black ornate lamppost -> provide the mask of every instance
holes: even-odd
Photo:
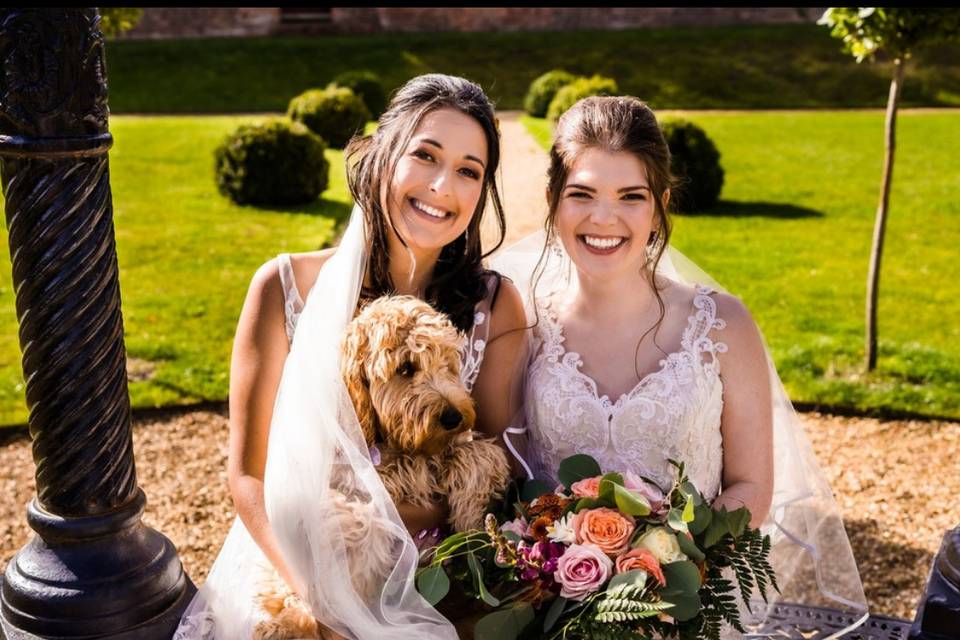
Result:
[[[0,591],[0,622],[9,640],[24,638],[170,638],[194,587],[184,572],[171,541],[140,522],[146,498],[136,481],[107,153],[110,145],[103,38],[96,9],[0,9],[0,175],[3,185],[33,454],[36,465],[37,497],[27,506],[27,519],[36,534],[7,565]]]

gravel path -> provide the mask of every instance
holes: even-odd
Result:
[[[960,459],[960,423],[944,422],[898,421],[837,417],[813,413],[801,417],[844,513],[847,528],[873,612],[911,619],[943,533],[959,523],[955,497],[960,494],[960,480],[955,461]],[[235,515],[226,485],[227,421],[225,408],[215,411],[190,411],[134,421],[134,438],[139,482],[149,498],[144,521],[172,538],[188,573],[197,584],[202,583]],[[29,444],[25,434],[0,447],[0,560],[4,565],[31,535],[25,519],[25,505],[35,490]]]
[[[958,525],[957,497],[960,491],[956,462],[960,457],[960,423],[935,421],[883,421],[808,413],[801,417],[840,504],[873,612],[911,619],[944,531]],[[148,498],[145,521],[172,539],[191,578],[202,584],[235,515],[226,485],[226,464],[228,425],[225,406],[215,410],[173,410],[134,420],[134,434],[138,479]],[[539,228],[543,218],[546,156],[518,122],[518,112],[500,113],[504,144],[503,188],[509,224],[507,244]],[[0,561],[4,565],[26,543],[31,533],[25,521],[25,505],[35,494],[34,469],[26,433],[0,437]]]

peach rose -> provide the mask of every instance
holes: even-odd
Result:
[[[666,581],[659,563],[655,555],[647,549],[642,548],[630,549],[630,550],[616,558],[616,573],[623,573],[634,569],[638,569],[642,570],[657,580],[661,586],[666,585]]]
[[[634,520],[613,509],[604,507],[595,509],[585,509],[576,514],[572,524],[578,543],[593,543],[610,556],[617,556],[629,547],[630,539],[636,527]]]
[[[591,478],[587,478],[576,482],[571,485],[571,492],[575,495],[582,498],[597,498],[599,495],[599,488],[602,476],[598,476]]]

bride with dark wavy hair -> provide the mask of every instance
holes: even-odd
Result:
[[[334,249],[302,254],[283,254],[263,265],[253,277],[238,325],[231,364],[229,481],[238,516],[207,579],[183,617],[175,638],[247,639],[266,614],[259,606],[257,594],[264,572],[276,571],[321,624],[318,634],[356,638],[456,638],[455,628],[418,594],[413,583],[420,549],[446,518],[444,503],[425,509],[392,502],[378,476],[340,373],[340,342],[346,327],[364,301],[394,293],[419,296],[447,315],[464,336],[461,377],[477,404],[477,431],[498,438],[516,409],[525,320],[520,294],[510,282],[484,267],[479,233],[485,212],[492,208],[502,239],[505,223],[495,179],[499,163],[499,135],[492,104],[479,86],[460,77],[432,74],[414,78],[397,91],[373,134],[354,138],[347,148],[349,187],[356,204],[340,244]],[[372,524],[389,535],[397,566],[375,593],[359,593],[353,588],[344,535],[331,516],[331,484],[349,482]]]

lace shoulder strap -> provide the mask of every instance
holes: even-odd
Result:
[[[471,390],[478,376],[490,330],[490,318],[493,301],[499,286],[499,275],[490,273],[486,278],[487,295],[476,304],[473,324],[464,347],[464,357],[461,375],[467,388]]]
[[[284,296],[285,326],[288,340],[292,341],[293,335],[298,318],[304,307],[304,303],[300,296],[299,291],[296,285],[295,277],[289,253],[282,253],[277,256],[279,275]]]
[[[694,310],[689,317],[688,326],[683,335],[682,342],[682,347],[703,359],[708,353],[710,358],[705,361],[716,366],[718,353],[726,353],[727,345],[723,342],[713,340],[709,335],[712,330],[721,330],[726,327],[726,322],[717,315],[717,301],[711,296],[716,292],[710,286],[696,284],[693,302]]]

